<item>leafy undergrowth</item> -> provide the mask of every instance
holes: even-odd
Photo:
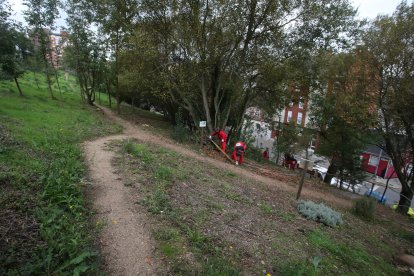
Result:
[[[91,230],[88,221],[88,211],[85,205],[82,189],[82,180],[85,174],[85,166],[83,162],[79,143],[90,138],[120,131],[120,127],[112,125],[99,116],[92,108],[82,104],[78,92],[74,90],[77,86],[73,76],[61,77],[60,84],[62,91],[61,97],[55,87],[56,100],[50,100],[43,75],[28,73],[20,81],[25,97],[19,97],[12,82],[0,82],[0,180],[0,206],[0,274],[74,274],[93,270],[96,262],[96,251],[92,246]]]
[[[154,227],[154,236],[158,243],[158,252],[161,258],[166,260],[169,272],[175,275],[263,275],[269,273],[273,275],[306,275],[347,274],[393,275],[398,273],[392,262],[392,256],[398,252],[410,247],[399,240],[384,225],[369,223],[355,217],[347,210],[340,210],[344,215],[344,224],[339,227],[333,228],[305,219],[297,213],[294,195],[280,190],[275,186],[266,186],[260,183],[185,157],[174,151],[135,141],[123,141],[119,146],[119,156],[116,161],[117,169],[124,175],[126,183],[137,197],[137,204],[143,205],[157,222]]]

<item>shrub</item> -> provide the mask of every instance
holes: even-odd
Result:
[[[171,137],[175,140],[181,143],[184,142],[188,141],[190,138],[190,132],[185,126],[184,120],[183,117],[183,113],[181,108],[179,108],[179,109],[175,116],[176,125],[175,125],[171,134]]]
[[[374,214],[376,205],[375,201],[373,199],[366,197],[364,197],[356,201],[355,202],[352,211],[355,215],[363,219],[367,220],[371,220],[374,218]]]
[[[175,125],[171,134],[171,137],[175,140],[181,143],[189,140],[189,136],[190,136],[189,130],[182,125]]]
[[[305,218],[320,222],[324,224],[329,226],[334,227],[343,223],[342,214],[333,210],[322,203],[318,204],[311,201],[303,201],[303,200],[298,203],[298,209],[299,213],[303,215]]]

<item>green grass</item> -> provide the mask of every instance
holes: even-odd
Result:
[[[264,213],[268,215],[273,214],[273,210],[272,206],[271,206],[265,202],[263,200],[259,205],[260,208],[263,212]]]
[[[376,256],[373,256],[356,244],[343,244],[332,239],[326,234],[318,230],[311,233],[308,238],[310,243],[324,252],[327,253],[326,257],[321,263],[322,272],[335,271],[338,267],[342,267],[345,270],[362,275],[383,275],[384,273],[387,275],[398,275],[397,271],[391,264],[384,262],[384,260]]]
[[[148,187],[146,197],[141,203],[146,206],[148,211],[153,214],[159,216],[168,221],[168,227],[164,226],[154,232],[154,236],[158,243],[158,249],[167,260],[170,265],[170,271],[175,275],[239,275],[238,270],[222,253],[222,246],[217,244],[199,230],[199,226],[203,225],[210,215],[212,210],[223,210],[224,206],[212,202],[208,207],[192,215],[192,225],[188,225],[182,218],[183,209],[174,207],[171,202],[171,198],[168,191],[174,183],[186,179],[190,173],[183,169],[182,165],[172,166],[172,160],[183,158],[176,152],[162,148],[155,149],[149,145],[139,144],[129,140],[124,140],[120,145],[120,149],[121,153],[126,153],[135,160],[144,161],[145,154],[136,154],[138,147],[143,152],[150,152],[155,157],[149,162],[138,162],[141,166],[145,167],[145,172]],[[229,197],[234,197],[239,200],[240,195],[231,193],[231,186],[225,183],[224,187]],[[194,254],[197,265],[193,263],[189,263],[185,256],[189,254]],[[206,178],[200,181],[212,181]],[[194,174],[194,169],[190,171]]]
[[[279,271],[281,275],[333,275],[340,271],[346,271],[350,275],[398,275],[397,269],[379,257],[372,255],[356,244],[344,244],[336,241],[320,230],[314,230],[308,236],[309,244],[313,247],[315,255],[308,259],[296,259],[290,260],[280,265]],[[322,256],[318,255],[322,253]]]
[[[126,154],[121,143],[120,152],[125,154],[119,157],[118,168],[125,173],[126,178],[134,179],[138,176],[145,178],[140,189],[147,196],[143,203],[160,225],[168,225],[171,229],[154,234],[158,242],[157,251],[167,263],[168,271],[175,275],[259,275],[269,272],[273,275],[395,275],[397,272],[392,263],[392,256],[401,249],[396,247],[393,240],[387,240],[387,230],[378,231],[385,237],[379,239],[375,228],[366,232],[366,228],[375,226],[350,216],[343,227],[329,228],[301,218],[294,207],[296,203],[293,196],[286,197],[286,193],[229,173],[169,150],[150,144],[137,144],[130,140],[131,148],[139,147],[144,151],[150,152],[154,158],[151,162],[142,162],[143,155]]]
[[[0,162],[0,184],[5,192],[0,195],[0,205],[15,219],[7,222],[13,227],[31,221],[33,228],[16,228],[20,235],[8,232],[11,242],[2,245],[0,257],[0,274],[73,274],[90,272],[96,267],[97,253],[92,244],[92,229],[88,222],[89,212],[85,203],[82,180],[85,176],[85,167],[80,146],[82,141],[103,135],[119,132],[121,128],[104,121],[92,108],[82,103],[74,77],[69,75],[67,82],[61,73],[60,82],[63,95],[59,95],[54,83],[56,100],[50,100],[43,75],[38,73],[36,76],[40,89],[37,87],[34,73],[27,73],[20,81],[24,96],[20,98],[12,82],[0,82],[0,119],[3,127],[0,131],[0,138],[7,137],[7,142],[1,138]],[[29,244],[26,236],[34,237]],[[27,222],[18,218],[26,218]]]

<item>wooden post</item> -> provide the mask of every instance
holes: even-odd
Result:
[[[308,165],[308,150],[306,147],[306,155],[305,164],[301,177],[297,194],[296,199],[297,201],[300,197],[301,193],[304,182],[304,178],[306,173],[307,173]]]
[[[206,121],[200,121],[199,124],[199,126],[201,130],[201,138],[200,140],[201,144],[201,148],[203,148],[204,133],[204,129],[206,126]]]
[[[202,126],[201,131],[201,141],[200,139],[201,143],[201,148],[203,148],[203,141],[204,133],[204,129]]]

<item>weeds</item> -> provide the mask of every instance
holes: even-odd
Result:
[[[368,253],[364,250],[355,246],[335,242],[325,234],[320,231],[313,231],[308,238],[310,243],[320,249],[327,251],[335,258],[340,261],[343,266],[347,268],[348,271],[364,275],[379,275],[385,273],[388,275],[392,275],[396,274],[395,268],[381,259]],[[336,262],[322,262],[321,265],[327,268]]]
[[[352,209],[352,213],[353,213],[357,216],[363,219],[370,221],[374,219],[374,215],[375,211],[376,203],[372,198],[364,197],[354,202],[354,205]]]
[[[265,214],[269,215],[273,214],[273,211],[272,206],[271,206],[265,202],[264,201],[258,204],[260,208]]]
[[[34,84],[32,74],[26,74],[21,83],[26,96],[20,99],[15,92],[0,96],[7,99],[2,106],[0,113],[4,125],[13,136],[15,142],[2,149],[0,155],[0,168],[13,173],[2,174],[0,182],[8,182],[8,190],[1,194],[2,210],[9,210],[16,216],[24,216],[34,222],[31,229],[17,229],[18,221],[9,221],[19,236],[31,235],[30,241],[14,239],[14,234],[6,233],[12,242],[1,250],[6,254],[0,257],[0,274],[68,274],[91,273],[96,267],[96,252],[92,245],[92,237],[90,236],[89,213],[85,206],[82,190],[82,180],[85,174],[79,143],[84,140],[108,133],[115,133],[121,129],[104,122],[88,108],[79,104],[79,94],[65,93],[62,100],[54,101],[49,100],[46,93],[38,90]],[[72,77],[73,87],[77,86]],[[13,252],[26,253],[17,255]],[[24,254],[29,257],[21,258]]]

